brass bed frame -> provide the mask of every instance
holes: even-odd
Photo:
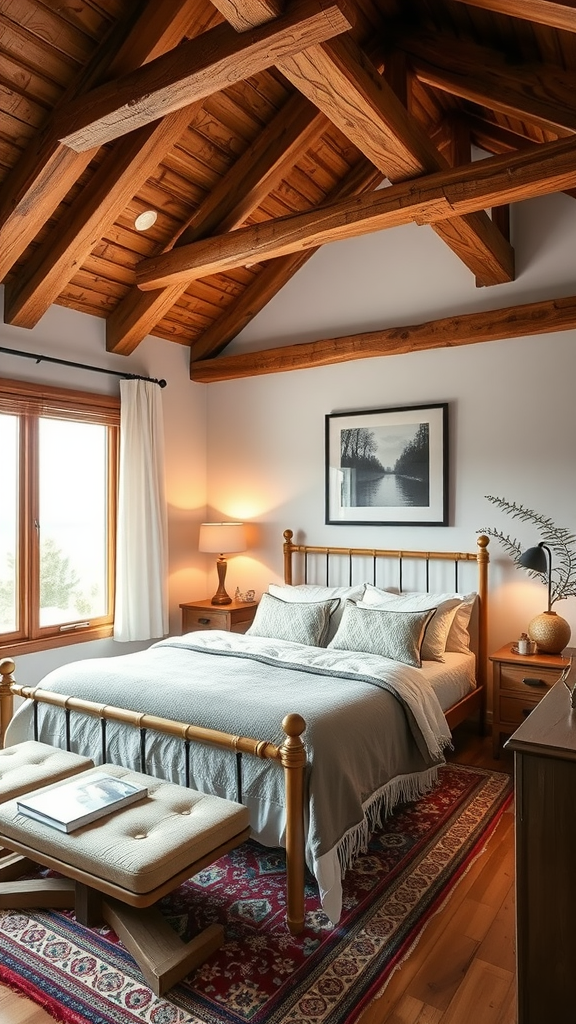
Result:
[[[142,753],[145,747],[145,735],[149,729],[183,740],[187,759],[189,742],[201,742],[234,752],[239,757],[244,754],[277,762],[284,770],[286,801],[287,925],[293,934],[299,934],[304,926],[305,843],[303,794],[306,753],[302,735],[306,729],[304,719],[298,714],[287,714],[282,723],[285,738],[280,746],[266,740],[239,736],[134,711],[100,704],[34,687],[19,686],[14,679],[15,661],[7,659],[0,662],[0,746],[4,743],[6,729],[13,715],[13,697],[17,696],[34,701],[35,713],[39,702],[63,708],[66,716],[65,739],[69,740],[68,715],[73,711],[100,719],[104,756],[106,721],[114,721],[140,729]],[[445,713],[451,730],[474,713],[478,713],[481,731],[484,727],[487,655],[488,536],[478,536],[476,553],[407,551],[399,550],[315,546],[293,543],[293,531],[285,530],[283,547],[285,583],[308,582],[310,561],[323,558],[325,582],[329,580],[334,560],[347,560],[349,581],[352,582],[355,560],[371,560],[373,580],[377,581],[377,567],[382,560],[392,561],[398,566],[396,579],[402,591],[403,568],[406,562],[415,560],[424,563],[428,591],[430,563],[440,561],[454,563],[454,590],[458,592],[458,568],[461,562],[476,562],[478,602],[476,656],[477,687]]]

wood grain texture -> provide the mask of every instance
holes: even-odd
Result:
[[[474,213],[485,208],[534,197],[576,186],[576,142],[571,139],[532,147],[511,157],[493,157],[459,168],[426,176],[363,196],[324,206],[314,211],[238,230],[231,234],[197,242],[156,258],[142,261],[137,272],[138,287],[148,290],[201,277],[252,261],[286,254],[322,244],[409,223],[430,224],[460,215]]]
[[[411,325],[265,350],[244,354],[197,361],[190,365],[190,378],[204,383],[312,367],[359,359],[402,354],[430,349],[465,345],[572,329],[576,328],[576,296],[445,318],[417,325]]]
[[[576,73],[546,64],[514,63],[495,50],[460,39],[456,47],[453,38],[441,33],[402,36],[398,44],[409,54],[412,68],[419,80],[427,84],[502,113],[524,118],[548,130],[573,133],[576,129]]]
[[[288,13],[270,23],[240,35],[226,24],[215,27],[196,39],[189,40],[135,72],[98,88],[60,110],[54,130],[62,143],[78,151],[100,145],[172,111],[227,87],[273,65],[282,57],[322,41],[349,29],[352,23],[335,0],[297,0]]]
[[[523,0],[522,4],[515,0],[455,0],[458,2],[487,11],[491,11],[543,25],[571,32],[576,32],[576,9],[572,1],[562,2],[554,2],[554,0]]]
[[[216,230],[229,231],[241,224],[260,204],[267,194],[279,184],[287,168],[291,166],[298,152],[312,144],[326,127],[326,119],[303,97],[295,93],[255,141],[220,180],[184,226],[178,230],[173,239],[176,245],[187,244]],[[128,355],[174,305],[186,290],[187,283],[145,295],[135,285],[106,321],[107,350]]]

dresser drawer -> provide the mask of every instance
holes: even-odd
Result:
[[[538,665],[530,666],[519,666],[503,663],[500,669],[500,689],[513,692],[529,698],[532,693],[536,699],[540,699],[547,693],[549,689],[559,678],[560,670],[553,668],[546,668]],[[534,683],[525,683],[526,679],[534,680]]]

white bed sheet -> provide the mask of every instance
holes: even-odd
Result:
[[[466,654],[462,653],[446,652],[444,656],[446,662],[426,661],[422,662],[422,670],[434,691],[444,712],[476,688],[476,681],[475,674],[476,662],[475,655],[470,652]]]

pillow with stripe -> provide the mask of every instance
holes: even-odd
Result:
[[[339,604],[339,599],[317,602],[289,602],[281,600],[270,594],[264,593],[261,598],[253,621],[246,634],[274,639],[290,641],[309,646],[321,647],[325,645],[330,622],[330,617]]]
[[[419,611],[403,611],[375,608],[347,600],[340,625],[334,638],[328,645],[328,649],[339,649],[374,654],[415,667],[421,667],[421,650],[427,626],[435,612],[435,608]]]

